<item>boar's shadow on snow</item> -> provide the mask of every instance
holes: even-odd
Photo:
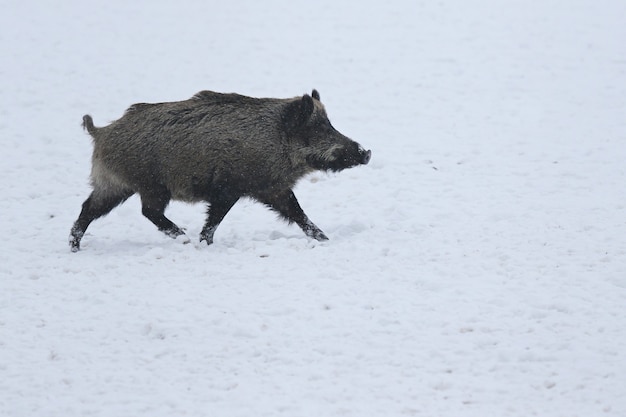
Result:
[[[82,237],[92,221],[108,213],[135,193],[140,195],[143,215],[169,236],[176,237],[184,234],[183,230],[165,216],[164,211],[171,199],[189,202],[208,202],[207,218],[199,239],[211,245],[217,227],[234,204],[242,197],[250,197],[268,206],[290,223],[295,223],[311,238],[322,241],[329,239],[304,213],[292,190],[297,181],[308,173],[317,170],[335,172],[370,162],[371,152],[337,131],[330,123],[317,91],[313,89],[312,94],[289,99],[259,98],[203,91],[184,101],[152,104],[143,103],[132,105],[120,119],[104,127],[95,127],[91,116],[84,115],[83,126],[93,138],[91,182],[93,190],[82,206],[81,213],[72,228],[69,240],[72,251],[78,251]]]

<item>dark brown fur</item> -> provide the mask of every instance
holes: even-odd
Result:
[[[288,221],[297,223],[308,236],[320,240],[327,240],[323,232],[309,220],[300,207],[292,191],[293,186],[303,176],[315,170],[338,171],[369,162],[371,153],[333,128],[329,121],[317,90],[313,94],[290,99],[257,98],[204,91],[185,101],[153,104],[140,103],[131,106],[120,119],[105,127],[96,128],[89,114],[83,117],[83,126],[94,139],[91,180],[93,189],[71,231],[70,244],[73,251],[77,251],[85,231],[92,221],[104,215],[136,192],[141,196],[143,214],[165,233],[174,237],[184,234],[181,229],[164,216],[164,210],[171,199],[193,202],[209,202],[208,217],[200,238],[211,244],[215,230],[225,215],[239,198],[248,196],[268,205]]]

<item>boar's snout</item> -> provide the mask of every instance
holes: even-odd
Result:
[[[368,164],[371,158],[371,150],[367,150],[360,148],[362,149],[359,149],[361,156],[361,164],[365,165]]]
[[[353,167],[359,165],[364,165],[368,164],[371,158],[371,150],[364,149],[361,145],[356,142],[350,140],[349,144],[344,148],[344,152],[339,156],[336,162],[340,165],[339,169],[343,169]]]

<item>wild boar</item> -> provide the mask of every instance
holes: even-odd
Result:
[[[203,91],[184,101],[151,104],[143,103],[132,105],[120,119],[105,127],[95,127],[91,115],[83,116],[83,126],[93,139],[91,182],[93,190],[82,206],[82,210],[71,230],[69,241],[72,252],[79,251],[82,237],[92,221],[104,215],[136,193],[140,195],[143,215],[169,236],[176,237],[184,234],[183,230],[165,216],[164,212],[170,200],[208,203],[208,215],[199,239],[211,245],[217,227],[234,204],[242,197],[250,197],[266,205],[290,223],[295,223],[311,238],[322,241],[329,239],[304,213],[292,190],[297,181],[305,175],[316,170],[335,172],[370,162],[371,152],[339,132],[331,125],[317,91],[313,90],[311,95],[287,99],[259,98]]]

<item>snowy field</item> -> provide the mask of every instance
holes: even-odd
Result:
[[[626,417],[626,4],[623,0],[471,1],[301,2],[285,1],[180,1],[32,2],[0,1],[0,129],[1,157],[0,244],[0,416],[130,416],[311,417],[326,416]],[[79,253],[70,253],[67,237],[89,188],[91,142],[80,126],[83,114],[90,113],[100,127],[120,117],[131,103],[183,100],[204,89],[263,97],[290,97],[310,92],[317,87],[334,126],[372,151],[372,163],[334,175],[320,173],[304,178],[295,191],[305,211],[331,240],[314,242],[256,202],[242,201],[226,216],[210,248],[196,240],[204,222],[204,206],[173,202],[166,213],[190,235],[190,245],[167,238],[142,216],[137,196],[90,226]]]

